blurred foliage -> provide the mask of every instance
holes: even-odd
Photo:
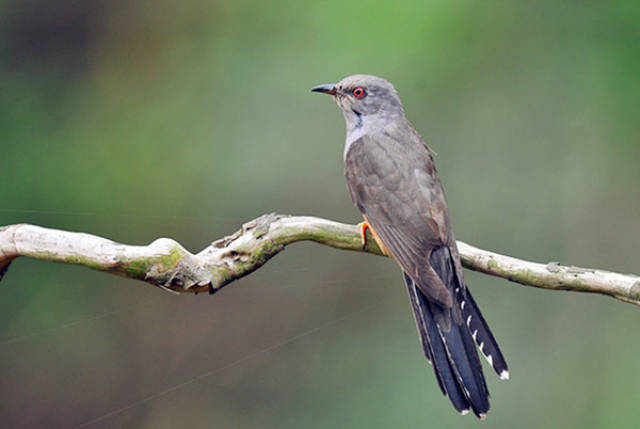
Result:
[[[311,94],[309,87],[356,73],[380,74],[396,84],[411,120],[435,149],[458,237],[475,245],[529,259],[638,273],[640,121],[640,3],[636,1],[586,2],[494,2],[192,1],[5,0],[0,11],[0,173],[0,225],[24,222],[93,233],[128,243],[146,243],[160,236],[171,236],[195,251],[264,212],[310,214],[355,223],[359,218],[346,192],[342,170],[343,118],[329,98]],[[457,415],[441,395],[420,350],[401,279],[393,262],[301,243],[294,246],[258,272],[213,297],[169,295],[143,284],[70,267],[17,259],[0,287],[0,419],[6,427],[72,427],[106,415],[90,427],[429,427],[471,427],[477,421]],[[492,427],[632,427],[638,424],[640,342],[632,329],[640,323],[639,309],[604,298],[524,288],[471,272],[467,278],[512,367],[512,380],[504,384],[487,371],[494,406],[488,418]]]

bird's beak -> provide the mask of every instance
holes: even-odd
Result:
[[[322,84],[324,85],[319,85],[312,88],[311,91],[314,92],[319,92],[328,94],[332,95],[336,95],[336,91],[335,84]]]

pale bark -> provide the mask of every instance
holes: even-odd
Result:
[[[227,284],[256,270],[287,245],[298,241],[309,240],[340,249],[366,252],[383,255],[374,240],[368,235],[367,246],[363,250],[358,227],[314,217],[297,217],[269,214],[247,223],[233,235],[217,240],[197,254],[192,254],[173,239],[160,238],[145,246],[125,245],[89,234],[64,231],[23,224],[0,227],[0,280],[15,257],[25,256],[41,260],[80,265],[90,268],[144,281],[170,291],[181,292],[215,292]],[[458,240],[459,251],[464,266],[469,269],[504,278],[525,285],[548,289],[596,293],[606,295],[640,306],[640,276],[560,265],[554,262],[545,264],[526,261],[476,248]]]

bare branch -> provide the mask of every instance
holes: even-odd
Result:
[[[215,292],[227,284],[256,270],[291,243],[305,240],[314,241],[331,247],[383,255],[370,235],[363,250],[358,227],[314,217],[297,217],[268,214],[245,224],[234,234],[216,241],[196,255],[192,254],[172,239],[160,238],[145,246],[124,245],[93,235],[51,229],[25,224],[0,227],[0,280],[15,257],[24,256],[42,260],[80,265],[90,268],[144,281],[170,291],[183,292]],[[465,268],[504,278],[525,285],[549,289],[599,293],[640,306],[640,277],[599,270],[565,266],[554,263],[543,264],[526,261],[483,250],[458,241],[459,252]]]

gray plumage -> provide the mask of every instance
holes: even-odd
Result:
[[[488,391],[474,342],[478,345],[501,378],[508,378],[507,365],[493,336],[465,285],[464,275],[451,225],[445,197],[433,160],[432,152],[406,118],[402,104],[393,85],[384,79],[369,75],[352,75],[335,84],[320,85],[311,90],[331,94],[344,114],[347,131],[344,153],[346,178],[351,198],[384,245],[403,271],[424,352],[427,358],[433,365],[437,380],[444,394],[449,396],[455,408],[464,414],[471,409],[482,419],[489,409]]]

